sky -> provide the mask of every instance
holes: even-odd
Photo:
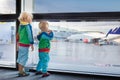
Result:
[[[43,13],[50,13],[65,12],[107,12],[114,11],[112,12],[119,11],[120,11],[120,0],[34,0],[34,12]]]
[[[120,0],[33,0],[34,7],[33,5],[34,10],[32,10],[36,13],[60,13],[75,12],[111,12],[111,11],[115,12],[118,11],[116,12],[120,11]],[[15,14],[15,4],[16,0],[0,0],[0,13],[12,13],[14,12]]]

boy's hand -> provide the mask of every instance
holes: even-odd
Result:
[[[34,51],[34,46],[33,45],[29,45],[31,46],[31,50]]]
[[[53,30],[48,30],[48,32],[51,32]]]
[[[48,34],[50,34],[52,31],[53,30],[48,30]]]

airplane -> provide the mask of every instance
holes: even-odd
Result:
[[[106,34],[102,32],[96,31],[95,33],[94,31],[92,32],[87,31],[89,32],[85,32],[81,34],[74,34],[68,37],[67,36],[67,41],[80,42],[87,43],[91,43],[99,45],[109,45],[116,44],[114,45],[119,44],[120,44],[120,26],[119,28],[117,27],[114,29],[110,29],[107,34]]]

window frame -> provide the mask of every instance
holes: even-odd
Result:
[[[33,13],[34,16],[34,20],[44,19],[51,20],[59,20],[74,21],[119,21],[120,19],[120,12],[87,12],[85,13],[47,13],[43,14]]]
[[[33,13],[34,18],[32,19],[35,21],[44,20],[48,20],[52,22],[53,21],[58,22],[59,21],[63,21],[61,20],[65,21],[70,22],[80,21],[78,22],[83,21],[120,21],[120,12],[73,12],[75,13],[71,12],[69,13]],[[82,72],[82,74],[91,74],[93,73],[86,72]],[[64,71],[62,72],[67,72],[72,73],[70,72],[75,73],[77,72],[72,71]],[[102,74],[103,73],[97,73],[95,74],[98,75],[102,75]],[[60,70],[54,70],[53,68],[53,71],[57,71],[60,72]],[[112,76],[112,74],[108,74],[110,76]],[[107,75],[107,74],[104,74],[104,72],[103,75]]]
[[[38,21],[42,19],[44,19],[54,21],[66,20],[67,21],[120,21],[120,12],[87,12],[83,13],[85,12],[82,12],[78,13],[33,13],[34,19],[32,20],[37,21]],[[0,21],[4,21],[8,22],[12,21],[16,21],[16,32],[17,34],[19,23],[19,21],[17,19],[19,15],[20,14],[22,9],[21,10],[21,6],[22,0],[16,0],[16,13],[14,14],[0,14]],[[16,60],[17,58],[17,50],[16,52]]]
[[[16,13],[15,14],[0,14],[0,22],[12,22],[12,21],[15,21],[16,22],[16,34],[18,30],[19,22],[18,19],[17,19],[20,13],[21,13],[21,0],[16,0],[16,4],[15,4],[16,6],[15,7],[16,7]],[[19,67],[17,66],[17,54],[19,52],[15,51],[16,55],[15,57],[16,57],[16,64],[15,64],[16,67],[15,68],[17,69]],[[4,68],[9,68],[9,67],[4,67]],[[0,67],[1,67],[1,66]],[[3,67],[3,66],[2,66]]]
[[[19,14],[21,11],[21,0],[16,0],[16,5],[15,3],[16,7],[15,5],[16,9],[16,10],[15,14],[0,14],[0,21],[7,21],[7,22],[11,21],[15,21],[19,15]]]
[[[65,12],[59,13],[33,13],[34,17],[34,20],[44,19],[51,20],[59,20],[74,21],[112,21],[110,20],[115,21],[119,21],[120,19],[119,20],[120,16],[120,11],[112,12],[113,11],[109,12],[67,12],[63,13]],[[34,8],[34,3],[35,5],[34,0],[30,0],[33,1],[32,7],[33,6]]]

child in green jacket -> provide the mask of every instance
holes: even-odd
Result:
[[[38,47],[39,56],[39,60],[36,70],[37,70],[36,75],[41,74],[43,74],[42,77],[45,77],[50,75],[51,74],[47,72],[48,64],[50,59],[49,55],[50,47],[50,40],[52,40],[53,36],[53,32],[52,31],[48,29],[48,22],[46,21],[40,21],[39,26],[39,27],[41,31],[41,32],[37,37],[39,41],[39,47],[38,45],[39,49]]]
[[[32,22],[32,18],[33,18],[32,14],[26,12],[22,12],[19,17],[20,24],[19,29],[17,34],[17,38],[18,50],[18,56],[17,60],[19,72],[18,76],[21,77],[28,76],[29,74],[24,71],[24,68],[28,59],[29,48],[30,46],[33,52],[34,48],[33,45],[34,41],[33,41],[32,26],[29,24]]]

